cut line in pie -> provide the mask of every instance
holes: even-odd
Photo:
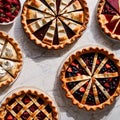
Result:
[[[80,108],[85,108],[88,110],[95,110],[99,108],[102,109],[107,105],[111,104],[116,96],[118,96],[120,92],[119,90],[120,88],[120,69],[119,60],[116,58],[115,58],[114,54],[102,48],[94,47],[90,47],[88,48],[84,48],[81,50],[79,50],[74,53],[66,60],[65,61],[62,67],[60,74],[60,79],[62,82],[62,86],[63,88],[66,92],[66,96],[71,99],[72,99],[73,104],[75,104]]]
[[[4,101],[2,101],[2,104],[0,108],[0,119],[3,120],[34,120],[58,120],[58,112],[54,102],[53,101],[47,94],[42,91],[38,89],[34,88],[22,87],[24,88],[19,88],[11,92],[5,97]]]
[[[0,31],[0,87],[5,86],[3,85],[7,85],[9,84],[15,80],[16,80],[16,79],[18,75],[21,70],[22,66],[22,53],[17,43],[15,42],[13,38],[9,37],[6,33]]]
[[[26,1],[24,4],[22,14],[22,23],[25,31],[29,36],[29,38],[37,44],[43,46],[41,47],[46,47],[49,49],[55,49],[64,48],[65,45],[73,43],[77,38],[81,36],[83,31],[85,30],[88,22],[89,16],[87,4],[85,0],[41,0],[26,0]],[[60,34],[59,32],[60,29]],[[62,34],[62,38],[61,36]]]
[[[100,26],[104,32],[105,33],[109,36],[114,39],[120,40],[120,29],[119,31],[120,27],[120,1],[118,0],[100,0],[98,7],[97,13],[98,21],[100,25]]]

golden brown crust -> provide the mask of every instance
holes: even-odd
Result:
[[[4,46],[3,49],[4,49],[7,42],[8,42],[13,46],[15,51],[16,51],[17,55],[17,59],[15,60],[13,58],[13,60],[9,58],[10,59],[6,58],[1,58],[1,55],[0,57],[1,59],[6,60],[12,60],[14,63],[15,61],[18,62],[19,63],[16,68],[14,74],[14,75],[9,74],[9,73],[6,69],[7,74],[8,74],[12,77],[8,77],[5,81],[0,82],[0,87],[7,85],[14,81],[18,75],[22,67],[23,60],[22,59],[22,53],[18,45],[14,40],[14,39],[10,37],[5,33],[1,31],[0,32],[0,37],[5,39],[6,40],[4,45],[2,46]],[[2,52],[4,52],[3,50]]]
[[[47,105],[48,103],[51,108],[53,113],[52,112],[52,116],[51,120],[58,120],[58,112],[54,104],[48,96],[49,95],[47,95],[41,91],[39,89],[39,91],[35,89],[30,89],[26,88],[28,89],[24,88],[26,89],[19,90],[9,95],[2,104],[0,110],[0,119],[3,120],[5,116],[6,112],[6,107],[9,101],[17,97],[22,96],[26,94],[36,95],[34,96],[38,97],[43,98],[41,99],[45,101],[45,105],[47,102]],[[17,118],[17,115],[16,116]]]
[[[73,95],[72,95],[70,90],[67,88],[66,84],[65,73],[67,68],[74,59],[78,57],[82,54],[85,53],[96,52],[104,54],[104,55],[110,59],[115,63],[116,63],[116,65],[118,69],[118,73],[119,75],[116,76],[120,76],[120,62],[114,55],[113,53],[109,52],[109,51],[102,48],[94,47],[87,47],[89,48],[84,48],[81,50],[79,50],[70,56],[64,63],[60,73],[60,79],[62,82],[62,87],[66,92],[66,96],[72,100],[72,103],[76,105],[80,108],[86,108],[86,110],[96,110],[99,109],[97,108],[102,109],[106,106],[104,105],[109,105],[113,102],[114,98],[120,94],[120,81],[119,84],[114,94],[108,98],[108,100],[100,104],[96,105],[91,105],[91,106],[89,105],[80,103],[79,101],[75,99]],[[84,75],[80,77],[83,79],[84,77]],[[95,91],[94,92],[94,94],[98,94]],[[94,90],[96,89],[95,86],[93,88]],[[96,97],[96,102],[98,102],[97,99]],[[88,78],[89,80],[89,75]],[[73,81],[76,79],[72,80]],[[68,79],[69,81],[69,78]]]
[[[104,24],[104,22],[108,21],[104,18],[103,19],[104,15],[102,17],[101,13],[103,8],[106,1],[107,0],[100,0],[99,4],[98,5],[97,12],[97,16],[98,22],[101,28],[105,34],[112,38],[116,40],[120,40],[120,35],[115,34],[109,31]]]
[[[70,44],[77,40],[77,38],[81,36],[83,31],[85,30],[89,19],[89,13],[86,1],[84,0],[80,1],[81,5],[83,6],[84,12],[84,21],[82,26],[79,31],[79,33],[73,36],[73,37],[66,41],[66,40],[58,45],[48,44],[43,42],[33,35],[30,30],[27,26],[26,18],[27,8],[28,3],[29,5],[29,0],[26,0],[25,4],[24,4],[21,17],[22,17],[22,21],[23,27],[25,31],[28,35],[30,39],[36,43],[36,44],[49,49],[55,49],[64,48],[66,44]]]

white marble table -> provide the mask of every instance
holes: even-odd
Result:
[[[0,89],[0,102],[5,97],[7,93],[16,88],[24,86],[31,86],[39,88],[44,91],[53,98],[56,102],[59,109],[59,113],[61,118],[61,120],[118,120],[120,119],[119,115],[120,111],[120,97],[117,97],[116,101],[110,106],[105,107],[105,109],[96,111],[96,112],[92,111],[88,112],[84,110],[78,109],[76,106],[72,105],[71,101],[65,97],[65,93],[62,89],[61,87],[61,83],[58,78],[60,76],[58,75],[60,66],[63,60],[73,51],[84,46],[93,45],[104,46],[108,48],[120,58],[120,42],[118,41],[113,40],[109,40],[100,30],[96,20],[96,9],[98,1],[99,0],[87,0],[88,5],[90,13],[90,19],[87,28],[82,36],[78,41],[71,45],[67,46],[63,49],[59,50],[48,50],[40,47],[36,45],[29,40],[27,36],[24,32],[20,21],[20,16],[17,18],[14,24],[6,26],[0,26],[0,30],[2,30],[6,32],[18,42],[24,55],[24,62],[22,71],[17,80],[11,85],[7,87]],[[23,4],[25,0],[21,0],[22,4]]]

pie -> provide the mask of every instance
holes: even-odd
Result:
[[[50,98],[44,93],[40,91],[31,89],[26,89],[24,90],[19,90],[15,92],[8,96],[2,104],[1,108],[0,109],[0,119],[3,120],[34,120],[58,120],[58,113],[56,108]]]
[[[5,86],[3,85],[7,85],[12,82],[16,79],[21,69],[22,65],[22,53],[18,45],[14,40],[13,38],[9,37],[6,33],[2,32],[0,32],[0,87]]]
[[[82,50],[78,50],[78,51],[70,56],[64,63],[60,73],[60,79],[62,82],[62,86],[64,90],[65,90],[67,94],[65,95],[69,98],[72,99],[73,104],[75,104],[80,108],[85,108],[88,110],[94,110],[99,109],[97,108],[103,109],[105,105],[107,105],[111,104],[115,97],[119,95],[120,91],[120,67],[119,60],[116,58],[115,58],[114,54],[109,52],[109,51],[103,49],[103,48],[94,47],[91,47],[87,48],[83,48]]]
[[[85,0],[41,0],[26,0],[26,1],[24,4],[22,12],[22,22],[25,32],[29,35],[30,39],[36,43],[37,44],[43,46],[41,47],[46,47],[49,49],[54,49],[63,48],[66,44],[70,44],[74,42],[77,38],[81,36],[82,33],[86,28],[88,21],[89,16],[87,4]]]
[[[119,31],[120,27],[120,1],[118,0],[100,0],[98,7],[97,15],[98,17],[98,21],[101,27],[104,32],[105,33],[109,36],[114,39],[120,40],[120,29]]]

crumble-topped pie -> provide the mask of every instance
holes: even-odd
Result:
[[[0,87],[3,87],[1,86],[6,85],[10,83],[15,80],[19,73],[21,69],[22,65],[22,54],[20,49],[18,45],[14,40],[15,39],[11,38],[6,34],[4,32],[0,32]]]
[[[95,47],[88,47],[90,48],[85,48],[81,50],[80,50],[73,54],[67,59],[63,65],[62,70],[61,68],[60,78],[62,81],[62,86],[66,92],[67,93],[66,96],[71,99],[72,99],[73,104],[79,105],[77,106],[80,108],[85,108],[88,110],[93,109],[91,110],[95,110],[98,108],[102,109],[105,105],[110,104],[111,104],[114,99],[120,92],[120,67],[119,60],[115,58],[114,54],[111,53],[101,48]]]
[[[118,0],[100,0],[98,7],[97,15],[98,17],[98,21],[103,31],[109,36],[114,39],[116,39],[120,40],[120,29],[119,31],[120,27],[120,1]]]
[[[82,32],[86,29],[86,24],[87,26],[89,16],[88,11],[87,4],[85,0],[26,0],[26,1],[23,7],[22,16],[22,23],[25,31],[29,36],[32,41],[35,41],[35,43],[42,46],[43,47],[47,47],[48,49],[55,48],[53,49],[63,48],[66,44],[70,44],[74,42],[77,38],[81,36]]]
[[[6,98],[6,99],[2,104],[1,108],[0,109],[0,119],[3,120],[35,120],[58,120],[58,113],[56,108],[50,98],[44,93],[40,91],[31,89],[25,89],[23,90],[19,90],[15,92],[14,92]]]

